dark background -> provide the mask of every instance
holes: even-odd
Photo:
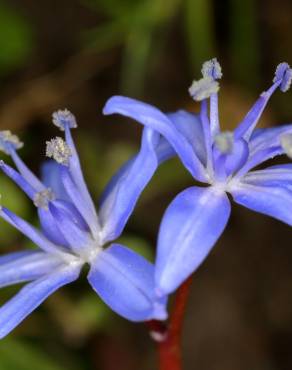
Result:
[[[270,85],[276,65],[283,60],[292,63],[291,33],[292,19],[292,4],[290,0],[223,0],[59,0],[7,0],[0,3],[0,129],[9,129],[21,137],[26,145],[20,152],[23,158],[37,173],[44,158],[45,141],[60,133],[50,122],[52,111],[66,107],[76,115],[80,127],[74,133],[86,177],[93,196],[97,200],[104,186],[116,169],[138,149],[141,130],[139,125],[116,116],[103,118],[101,111],[107,98],[118,93],[145,100],[165,111],[172,111],[181,108],[197,111],[199,107],[189,98],[187,90],[193,79],[200,77],[201,63],[215,55],[222,65],[224,77],[221,83],[220,98],[220,120],[224,129],[231,129],[240,121],[258,95]],[[292,247],[289,227],[277,221],[234,205],[231,222],[208,258],[195,274],[186,320],[183,353],[186,370],[286,370],[292,368]],[[151,370],[156,368],[154,347],[143,324],[136,325],[119,318],[103,305],[87,284],[84,278],[54,294],[7,338],[0,342],[0,370],[94,370]],[[174,159],[161,167],[142,196],[124,234],[124,241],[151,259],[154,255],[157,231],[162,214],[175,194],[194,183],[179,161]],[[7,178],[0,174],[0,191],[3,203],[28,220],[36,222],[35,208]],[[261,127],[292,122],[292,94],[290,90],[287,94],[276,92],[261,121]],[[0,243],[1,253],[32,246],[21,235],[0,221]],[[1,303],[8,299],[19,287],[1,289]]]

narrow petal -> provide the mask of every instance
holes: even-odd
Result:
[[[270,98],[275,91],[280,85],[282,81],[276,81],[266,92],[262,93],[256,102],[247,114],[243,120],[238,126],[235,130],[235,135],[236,139],[242,138],[248,141],[253,132]]]
[[[19,156],[15,150],[11,150],[10,154],[17,168],[26,181],[35,189],[39,191],[45,190],[45,187],[41,182],[26,165]]]
[[[256,129],[253,134],[251,138],[249,143],[250,157],[251,158],[258,152],[267,149],[267,148],[281,146],[280,140],[283,135],[287,134],[292,133],[292,124],[288,124],[277,127]]]
[[[80,271],[80,266],[66,266],[62,268],[59,268],[47,275],[33,282],[28,284],[24,287],[10,300],[0,308],[0,338],[4,337],[8,334],[18,325],[34,310],[50,295],[63,286],[70,283],[78,278]]]
[[[292,191],[292,164],[286,164],[282,165],[278,165],[269,167],[263,170],[252,171],[247,173],[241,181],[245,183],[253,185],[266,186],[273,186],[286,188]]]
[[[84,199],[82,191],[80,192],[66,166],[62,166],[61,172],[61,176],[62,182],[71,201],[82,216],[86,222],[95,238],[97,238],[99,233],[100,227],[97,219],[95,209],[93,212],[91,205]]]
[[[33,200],[36,193],[36,191],[23,177],[23,176],[11,167],[3,162],[4,161],[0,161],[0,167],[3,172],[12,180],[26,193],[29,198]]]
[[[239,182],[234,184],[230,190],[235,202],[257,212],[270,216],[286,223],[292,227],[292,191],[286,186],[285,181],[282,185],[272,186],[267,186],[259,180],[252,184],[244,182],[244,178]]]
[[[41,208],[38,208],[38,214],[40,222],[41,227],[44,234],[52,243],[62,246],[67,247],[69,247],[69,244],[65,238],[60,230],[59,226],[49,210]]]
[[[125,318],[132,321],[146,321],[152,319],[164,320],[168,316],[165,309],[166,299],[158,299],[155,297],[154,274],[154,268],[152,264],[139,255],[122,245],[114,244],[107,249],[99,253],[96,258],[92,263],[88,278],[90,283],[93,288],[105,303],[108,304],[113,311]]]
[[[155,278],[157,286],[161,294],[169,294],[178,288],[184,280],[196,270],[206,257],[226,226],[230,213],[230,203],[226,194],[223,192],[211,187],[206,188],[192,187],[185,190],[174,199],[166,211],[161,224],[159,234],[158,241]]]
[[[0,208],[0,216],[6,221],[17,229],[21,232],[33,242],[46,252],[59,253],[63,252],[62,248],[53,243],[44,236],[40,231],[30,224],[9,210],[5,207]]]
[[[82,228],[80,226],[76,221],[73,214],[68,214],[65,209],[56,206],[56,202],[53,202],[49,205],[49,209],[52,215],[59,227],[61,232],[62,232],[65,239],[66,239],[73,251],[78,252],[82,250],[90,244],[92,240],[90,236],[89,231]]]
[[[182,110],[180,110],[175,112],[166,114],[167,116],[172,122],[175,126],[178,131],[182,134],[192,147],[197,156],[204,165],[205,165],[207,161],[206,156],[206,149],[204,143],[204,134],[201,120],[199,115]]]
[[[48,160],[43,163],[41,169],[41,176],[42,180],[46,187],[51,188],[56,196],[56,198],[68,201],[70,199],[68,195],[65,190],[63,183],[62,183],[60,170],[62,166],[56,162],[52,160]]]
[[[107,191],[107,196],[104,198],[99,211],[99,215],[102,226],[102,238],[104,242],[112,240],[118,237],[121,233],[128,219],[132,212],[141,193],[152,177],[158,165],[158,162],[155,150],[156,141],[159,139],[159,135],[154,131],[150,129],[145,129],[143,133],[141,148],[139,153],[123,170],[119,172],[119,177],[115,176],[114,181],[110,186],[110,191]]]
[[[228,176],[236,171],[240,168],[247,162],[249,153],[248,146],[248,145],[245,140],[241,139],[239,139],[234,142],[233,149],[231,153],[226,155],[226,159],[224,164],[227,176]]]
[[[130,98],[119,96],[114,96],[108,100],[104,108],[103,113],[108,114],[118,113],[125,116],[130,117],[138,122],[155,130],[165,137],[173,147],[186,167],[193,176],[199,180],[203,181],[206,180],[206,176],[204,168],[195,153],[192,147],[182,134],[178,131],[171,121],[167,116],[157,109],[148,104]]]
[[[204,145],[199,141],[198,137],[202,137],[202,133],[200,134],[200,129],[196,128],[192,131],[192,127],[198,126],[199,122],[197,122],[198,118],[193,114],[189,113],[185,111],[177,111],[177,112],[166,114],[169,118],[177,127],[186,138],[191,138],[190,142],[197,142],[198,145],[193,145],[197,148],[200,144],[202,149],[204,151]],[[120,168],[110,180],[105,189],[100,199],[100,204],[103,204],[104,201],[112,191],[120,180],[130,169],[133,165],[139,155],[141,155],[140,152],[131,158],[124,164]],[[158,144],[154,145],[156,143],[149,143],[150,147],[148,148],[150,149],[152,145],[156,154],[158,163],[160,164],[172,157],[173,157],[177,154],[172,147],[165,138],[159,134]],[[150,129],[145,126],[143,130],[143,135],[146,137],[145,131]]]
[[[65,134],[66,142],[69,146],[72,154],[69,159],[69,166],[70,172],[74,181],[87,205],[91,209],[91,213],[96,221],[94,223],[96,228],[98,228],[99,222],[96,212],[94,204],[90,195],[85,181],[83,175],[80,163],[78,154],[72,137],[70,128],[67,123],[65,126]],[[96,230],[95,234],[97,234],[99,230]]]
[[[56,219],[48,209],[38,208],[38,213],[42,229],[47,238],[53,242],[53,243],[67,247],[71,246],[68,241],[64,236],[65,229],[61,227],[60,223]],[[86,223],[78,211],[72,203],[62,200],[55,200],[51,202],[54,206],[58,208],[68,216],[77,225],[83,230],[88,231],[88,227]]]
[[[258,151],[253,155],[249,157],[245,164],[241,167],[235,175],[234,178],[238,179],[245,175],[246,174],[253,168],[276,156],[283,154],[283,150],[282,146],[272,146]]]
[[[0,287],[8,286],[14,284],[18,283],[25,282],[37,279],[49,273],[54,269],[59,266],[63,263],[59,256],[39,251],[27,251],[23,252],[16,252],[5,255],[0,257]]]

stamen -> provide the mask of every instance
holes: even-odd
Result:
[[[46,142],[47,147],[46,148],[46,156],[52,158],[57,162],[63,165],[68,165],[69,159],[72,154],[72,152],[70,148],[67,144],[62,138],[58,137],[56,137]]]
[[[219,83],[212,78],[214,77],[212,77],[207,76],[197,81],[196,80],[194,81],[189,89],[189,92],[192,97],[195,101],[200,101],[210,97],[212,93],[213,94],[219,92]]]
[[[276,69],[275,74],[273,81],[273,83],[275,83],[279,81],[281,81],[280,88],[281,91],[284,92],[288,91],[291,85],[292,79],[292,70],[289,65],[288,63],[283,62],[278,65]]]
[[[16,135],[14,135],[8,130],[3,130],[5,131],[0,131],[0,151],[2,151],[7,154],[10,154],[9,148],[18,149],[22,148],[23,146],[23,144]]]
[[[211,77],[215,80],[223,78],[221,77],[223,76],[221,67],[219,63],[216,58],[212,58],[212,59],[203,63],[202,69],[201,71],[204,78],[207,77]]]
[[[48,206],[49,202],[55,200],[55,195],[52,190],[53,189],[48,188],[44,190],[36,193],[33,200],[34,205],[39,208],[44,208],[42,209],[48,210]]]
[[[292,134],[285,134],[287,135],[283,135],[280,139],[280,142],[283,149],[285,153],[288,157],[292,159]]]
[[[70,129],[71,128],[76,128],[77,126],[76,118],[75,117],[68,109],[63,109],[65,110],[59,110],[53,113],[52,116],[52,120],[53,124],[57,126],[61,131],[64,131],[65,130],[65,126],[68,125]]]
[[[214,139],[215,143],[215,144],[219,151],[224,154],[230,154],[233,150],[234,140],[234,136],[232,132],[227,131],[217,134]]]

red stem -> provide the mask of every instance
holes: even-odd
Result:
[[[182,370],[181,341],[182,333],[182,329],[187,301],[189,294],[192,279],[190,276],[180,287],[177,292],[172,312],[167,327],[161,322],[157,321],[150,321],[148,324],[152,338],[157,341],[159,358],[159,370]]]

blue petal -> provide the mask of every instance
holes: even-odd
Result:
[[[67,247],[71,246],[70,245],[67,240],[64,236],[64,229],[61,228],[59,223],[53,216],[50,211],[42,208],[38,208],[38,213],[42,229],[44,233],[53,243]],[[62,200],[56,200],[51,202],[57,207],[61,209],[67,215],[82,229],[87,231],[88,227],[87,225],[78,211],[72,203]]]
[[[197,156],[203,164],[206,164],[206,149],[204,143],[204,135],[203,131],[202,122],[199,116],[193,113],[188,112],[183,110],[180,110],[175,112],[167,114],[167,117],[172,121],[176,128],[186,139],[192,147]]]
[[[52,254],[46,253],[39,251],[26,251],[24,252],[16,252],[5,255],[0,257],[0,287],[8,286],[14,284],[34,280],[43,276],[49,273],[58,266],[62,264],[62,260],[57,256]]]
[[[49,274],[33,282],[28,284],[24,287],[10,300],[0,308],[0,338],[4,337],[8,334],[18,325],[34,310],[50,295],[54,293],[58,289],[63,286],[70,283],[78,278],[80,271],[80,267],[66,267],[60,268]]]
[[[204,260],[223,231],[229,218],[230,212],[230,203],[226,194],[223,192],[211,187],[206,188],[192,187],[185,190],[176,197],[167,209],[162,221],[159,233],[155,275],[157,287],[161,295],[170,293],[177,289],[187,277],[189,277],[199,266]]]
[[[265,214],[284,222],[292,226],[292,192],[285,183],[285,180],[282,185],[272,186],[266,186],[265,182],[259,179],[252,184],[245,182],[245,177],[239,182],[235,183],[230,190],[230,192],[237,203],[257,212]]]
[[[263,170],[252,171],[246,174],[241,181],[245,183],[253,185],[266,186],[273,186],[286,188],[292,191],[292,164],[285,164],[279,165],[269,167]]]
[[[238,139],[234,141],[234,146],[231,154],[226,155],[225,167],[227,176],[228,176],[236,171],[245,164],[248,158],[249,152],[248,145],[244,139]]]
[[[253,168],[261,164],[271,158],[274,158],[275,156],[283,154],[283,150],[281,146],[272,146],[261,150],[258,150],[254,155],[250,156],[249,157],[245,164],[240,168],[234,177],[235,178],[240,178],[250,171]]]
[[[89,227],[93,235],[97,238],[99,233],[100,228],[95,209],[93,210],[90,204],[85,199],[73,180],[71,175],[67,167],[62,166],[61,173],[61,178],[68,195],[69,195],[71,202],[73,203],[84,219]]]
[[[51,188],[56,196],[56,198],[61,199],[68,201],[69,201],[69,197],[65,190],[65,189],[61,180],[61,175],[60,170],[62,166],[56,162],[52,160],[48,160],[43,163],[41,169],[41,176],[43,183],[47,186],[45,187]]]
[[[202,164],[196,155],[192,147],[182,134],[178,131],[170,119],[164,114],[156,108],[155,108],[150,105],[133,99],[120,96],[114,96],[108,100],[104,108],[103,113],[108,114],[118,113],[134,119],[144,125],[155,130],[165,137],[173,147],[181,159],[185,166],[193,176],[199,180],[204,181],[206,180],[205,170]]]
[[[2,161],[0,161],[0,167],[3,172],[11,179],[26,193],[29,198],[33,200],[36,193],[36,191],[23,177],[23,176],[13,169],[13,168],[6,164]]]
[[[56,245],[46,238],[40,231],[18,216],[3,206],[0,211],[0,215],[3,219],[9,223],[21,232],[42,249],[47,252],[58,253],[62,252],[62,248]]]
[[[40,222],[41,227],[44,234],[47,238],[55,244],[66,247],[69,247],[69,244],[62,234],[56,221],[52,215],[50,211],[42,208],[38,208],[38,214]]]
[[[248,142],[263,112],[270,98],[274,92],[279,86],[281,81],[277,81],[266,91],[262,93],[256,102],[247,114],[243,120],[234,131],[235,137],[236,139],[241,138],[245,139]]]
[[[80,192],[82,195],[82,197],[86,203],[87,207],[90,209],[95,221],[94,224],[97,229],[99,223],[96,212],[94,204],[90,195],[85,181],[83,175],[80,163],[78,154],[72,137],[69,125],[67,123],[65,126],[65,134],[66,142],[69,146],[71,150],[71,155],[69,159],[69,169],[73,179]],[[94,232],[94,236],[98,236],[96,234],[98,230]]]
[[[100,198],[100,204],[103,204],[104,201],[112,191],[123,176],[128,172],[135,162],[140,154],[140,152],[127,161],[126,163],[122,165],[118,171],[112,177],[107,185]],[[176,155],[176,153],[167,140],[163,138],[159,133],[158,142],[155,146],[153,141],[152,145],[151,143],[149,150],[153,146],[156,154],[157,160],[159,164],[163,162]],[[144,134],[144,131],[149,130],[146,126],[143,130],[143,134],[146,138],[146,134]],[[155,143],[157,140],[156,135],[153,135],[153,140],[155,137]]]
[[[25,164],[19,156],[15,150],[12,150],[10,154],[17,168],[26,181],[35,189],[39,191],[45,190],[45,187],[41,182]]]
[[[88,230],[82,229],[74,217],[74,215],[66,212],[66,209],[57,206],[57,201],[49,203],[49,209],[59,228],[65,238],[69,244],[72,250],[78,253],[79,251],[84,250],[84,248],[90,244],[92,240]]]
[[[154,268],[152,264],[136,253],[121,245],[114,244],[104,251],[100,252],[92,263],[88,279],[92,287],[97,293],[111,308],[114,311],[125,318],[132,321],[146,321],[152,319],[164,320],[168,317],[165,309],[166,299],[157,299],[155,295],[154,276]]]
[[[251,138],[249,143],[250,157],[252,157],[258,152],[266,149],[272,147],[282,147],[280,142],[281,136],[292,132],[292,124],[288,124],[277,127],[271,128],[263,128],[255,130]]]
[[[155,131],[148,129],[143,131],[143,134],[141,148],[139,154],[121,170],[119,172],[119,176],[115,176],[114,181],[110,183],[110,188],[100,207],[99,214],[102,226],[102,238],[104,242],[112,240],[118,237],[121,233],[128,219],[132,212],[141,193],[152,177],[158,165],[158,162],[155,150],[156,141],[159,139],[159,135]]]

